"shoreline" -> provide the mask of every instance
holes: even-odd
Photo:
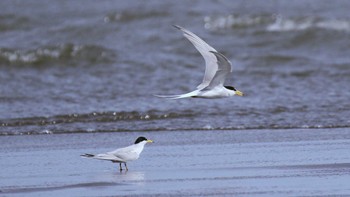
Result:
[[[348,152],[350,145],[350,135],[346,129],[295,129],[289,130],[214,131],[204,131],[138,132],[77,134],[12,136],[0,137],[0,141],[3,145],[0,149],[2,158],[0,162],[2,170],[0,174],[0,195],[11,196],[87,196],[153,196],[165,195],[170,196],[201,196],[205,195],[220,196],[288,196],[341,195],[350,195],[350,189],[346,184],[349,179],[350,159]],[[87,152],[97,153],[108,151],[128,144],[138,135],[144,135],[156,142],[146,146],[139,159],[133,162],[128,163],[129,171],[120,173],[117,165],[110,162],[80,158],[80,154]]]

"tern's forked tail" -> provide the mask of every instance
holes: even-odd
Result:
[[[177,95],[153,95],[160,98],[175,99],[189,98],[198,96],[198,92],[200,91],[196,90],[188,93]]]
[[[179,99],[181,95],[153,95],[159,98],[174,99]]]
[[[87,154],[80,155],[80,156],[89,158],[90,157],[94,157],[95,155],[94,154],[90,154],[86,153]]]

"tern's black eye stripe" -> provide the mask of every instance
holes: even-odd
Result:
[[[226,88],[230,90],[232,90],[236,91],[236,89],[232,86],[223,86]]]

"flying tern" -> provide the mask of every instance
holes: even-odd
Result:
[[[243,96],[243,93],[232,86],[224,86],[225,79],[232,71],[232,65],[230,61],[222,54],[218,52],[195,34],[184,28],[176,25],[174,27],[182,31],[184,36],[191,42],[203,57],[206,65],[204,77],[201,84],[199,84],[195,90],[188,93],[176,95],[154,95],[162,98],[176,99],[187,98],[221,98],[235,96],[233,95]]]

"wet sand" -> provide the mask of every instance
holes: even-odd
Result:
[[[288,130],[196,131],[102,133],[80,134],[35,135],[19,136],[0,136],[0,169],[0,196],[343,196],[350,196],[349,182],[350,178],[350,129],[340,129],[292,129]],[[128,163],[129,172],[119,172],[118,165],[109,162],[80,158],[79,154],[105,152],[132,143],[136,137],[142,135],[152,139],[156,142],[147,145],[139,160]]]

